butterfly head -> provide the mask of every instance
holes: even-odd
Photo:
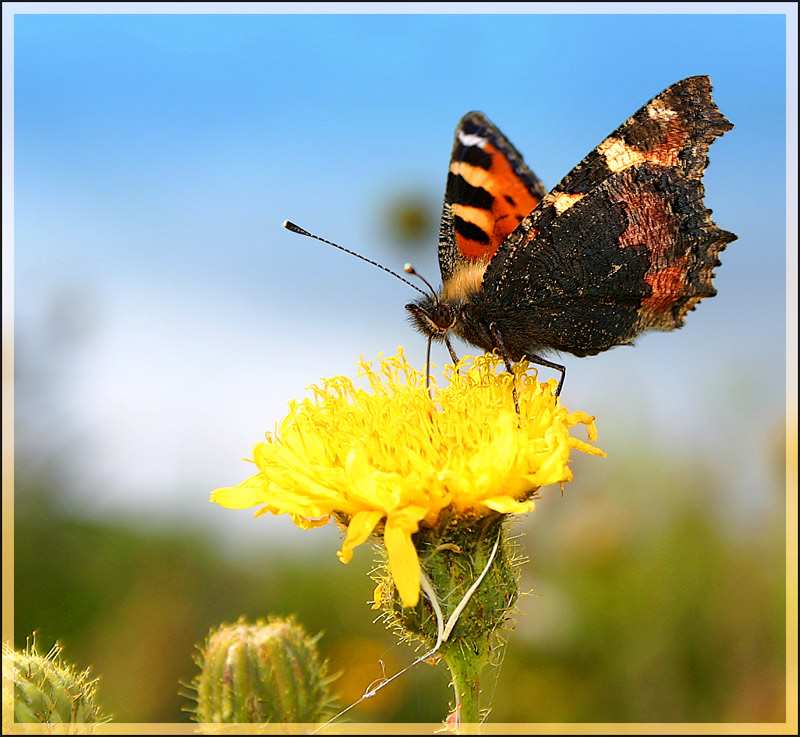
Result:
[[[409,313],[412,324],[422,333],[431,339],[441,341],[445,340],[448,332],[453,329],[457,319],[457,311],[453,309],[449,302],[445,301],[435,291],[427,280],[414,270],[412,264],[405,264],[404,271],[408,274],[415,276],[424,282],[430,293],[404,306]]]
[[[456,325],[457,314],[450,304],[442,301],[435,295],[427,295],[405,306],[409,313],[412,324],[422,333],[435,340],[444,340],[448,332]]]

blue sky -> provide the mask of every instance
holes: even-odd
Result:
[[[72,426],[83,459],[77,509],[140,512],[149,505],[209,520],[232,514],[206,504],[208,490],[242,480],[251,470],[240,460],[285,411],[286,402],[322,376],[353,372],[360,353],[369,358],[403,345],[416,365],[424,365],[424,341],[407,326],[402,305],[413,295],[407,286],[346,255],[281,229],[286,218],[398,271],[409,257],[390,243],[380,225],[386,203],[406,191],[421,192],[438,210],[456,122],[469,110],[482,110],[499,126],[549,188],[609,133],[659,91],[688,75],[709,74],[719,108],[737,127],[711,146],[705,201],[718,225],[740,236],[724,253],[715,280],[719,296],[703,302],[678,333],[644,335],[637,345],[589,359],[563,357],[568,369],[564,404],[598,415],[602,447],[648,433],[658,445],[736,455],[731,472],[744,496],[762,481],[765,434],[781,424],[785,407],[786,225],[786,22],[784,14],[548,14],[439,15],[191,14],[183,4],[176,15],[18,14],[14,18],[14,302],[17,358],[44,367],[40,394],[58,401],[16,405],[39,428]],[[66,362],[52,320],[79,320],[83,339]],[[439,282],[434,238],[412,258],[418,271]]]

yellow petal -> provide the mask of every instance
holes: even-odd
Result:
[[[353,553],[353,549],[364,542],[373,531],[375,527],[385,514],[379,510],[365,510],[356,513],[350,520],[347,531],[341,550],[336,554],[343,563],[347,563],[352,559]]]
[[[404,606],[414,606],[418,603],[421,577],[419,559],[411,538],[412,534],[418,530],[419,522],[425,515],[425,509],[418,507],[407,507],[387,517],[384,533],[384,542],[388,557],[389,569]]]
[[[234,487],[219,488],[211,492],[210,501],[231,509],[246,509],[264,503],[266,500],[263,493],[264,481],[262,474],[258,474]],[[255,479],[260,483],[254,483]]]
[[[331,517],[329,515],[315,519],[311,519],[293,514],[290,516],[293,523],[302,529],[311,529],[325,525],[330,521]]]
[[[383,597],[386,585],[383,581],[379,581],[374,590],[373,597],[373,601],[371,609],[376,610],[380,609],[382,605]]]
[[[533,500],[519,501],[508,496],[499,496],[496,497],[484,499],[483,503],[492,510],[505,514],[513,513],[522,514],[530,511],[534,509],[535,505]]]
[[[606,457],[606,453],[600,449],[576,438],[570,437],[568,442],[571,447],[589,454],[604,457]]]
[[[583,412],[576,411],[569,414],[565,420],[567,427],[572,427],[580,423],[587,425],[587,434],[590,441],[597,441],[597,430],[594,422],[595,417]]]

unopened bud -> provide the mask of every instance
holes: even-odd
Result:
[[[4,716],[13,714],[15,723],[55,724],[92,724],[107,721],[94,702],[97,679],[89,680],[89,670],[78,672],[73,666],[62,661],[60,644],[56,643],[47,655],[43,656],[38,653],[34,641],[22,652],[15,651],[7,645],[3,644],[3,684]],[[81,730],[70,730],[70,733],[91,732],[92,726]],[[17,726],[14,731],[25,731]],[[4,725],[4,734],[8,725]]]
[[[196,661],[202,670],[194,684],[197,702],[194,717],[198,723],[238,723],[291,722],[310,723],[323,721],[332,715],[333,701],[328,689],[332,679],[327,676],[327,663],[320,661],[316,645],[318,637],[310,638],[301,627],[292,620],[277,619],[249,624],[242,618],[235,625],[224,625],[211,632]]]

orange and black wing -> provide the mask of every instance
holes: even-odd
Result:
[[[439,257],[442,279],[446,282],[463,267],[478,263],[486,264],[500,245],[535,208],[547,193],[541,182],[525,164],[521,155],[492,123],[481,112],[471,112],[462,118],[456,129],[446,188],[440,232]]]

